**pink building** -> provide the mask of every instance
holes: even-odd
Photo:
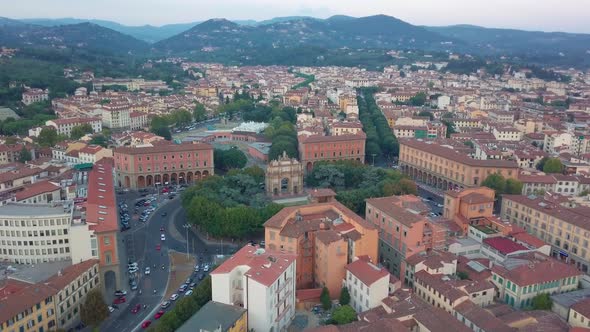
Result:
[[[151,146],[133,147],[120,147],[114,150],[115,168],[118,186],[128,188],[141,188],[157,184],[176,183],[190,183],[213,174],[214,170],[213,155],[213,148],[210,144],[196,143],[173,144],[168,141]]]

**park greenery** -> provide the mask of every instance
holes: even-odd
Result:
[[[92,134],[93,130],[90,124],[81,124],[83,125],[78,125],[73,127],[71,130],[70,138],[74,140],[78,140],[79,139],[87,134]]]
[[[247,158],[245,154],[240,150],[235,147],[233,147],[227,150],[219,149],[214,149],[214,164],[216,169],[225,172],[231,169],[240,169],[246,166]]]
[[[378,107],[373,96],[377,88],[364,88],[359,90],[359,95],[357,99],[359,110],[359,118],[363,125],[363,129],[366,134],[365,155],[366,162],[373,162],[373,156],[380,160],[385,160],[399,155],[399,144],[383,114]]]
[[[552,301],[548,293],[542,293],[533,297],[531,307],[532,305],[532,309],[537,310],[551,310],[552,306]]]
[[[562,173],[564,168],[563,164],[559,158],[555,158],[543,157],[539,162],[536,167],[537,169],[546,173]]]
[[[309,84],[310,84],[315,81],[315,76],[313,75],[308,75],[301,73],[297,73],[299,72],[295,73],[295,76],[300,77],[305,79],[306,80],[292,87],[292,89],[296,89],[309,86]]]
[[[56,143],[61,142],[67,139],[67,136],[63,135],[57,133],[57,130],[52,127],[44,127],[40,132],[38,137],[37,138],[37,142],[40,146],[45,147],[51,147],[55,145]]]
[[[148,330],[152,332],[172,332],[178,329],[191,317],[195,314],[207,303],[211,300],[212,296],[211,281],[211,277],[209,275],[198,284],[191,295],[182,297],[177,302],[173,309],[165,313],[160,320]]]
[[[34,127],[44,125],[46,121],[51,120],[56,118],[53,111],[51,110],[49,102],[38,102],[22,107],[12,107],[19,117],[18,119],[10,117],[0,122],[0,134],[9,136],[14,135],[28,135],[28,130]]]
[[[30,151],[23,145],[19,154],[18,162],[25,163],[32,160],[32,155]]]
[[[349,305],[343,305],[333,310],[331,319],[327,323],[338,325],[343,325],[351,323],[357,320],[357,315],[355,310]]]
[[[108,309],[101,292],[97,289],[94,289],[87,293],[84,303],[80,306],[80,315],[81,319],[86,325],[96,327],[109,316]]]
[[[271,203],[265,194],[263,187],[264,178],[259,167],[252,167],[241,170],[233,169],[224,176],[211,176],[199,182],[185,191],[182,195],[182,202],[187,214],[190,223],[198,227],[203,231],[214,237],[227,237],[237,239],[243,239],[262,231],[264,222],[282,209],[281,205]]]
[[[177,110],[166,115],[162,115],[153,117],[150,123],[150,132],[151,132],[168,140],[172,139],[170,128],[175,126],[178,127],[189,125],[193,119],[193,114],[186,110]]]
[[[482,185],[494,190],[497,196],[504,194],[509,194],[520,195],[522,192],[523,183],[513,178],[505,179],[503,175],[499,173],[495,173],[486,177],[486,179],[482,183]]]
[[[330,188],[337,192],[336,199],[354,212],[360,215],[364,215],[365,211],[365,198],[410,194],[417,194],[417,188],[415,183],[411,180],[407,178],[398,171],[372,167],[356,161],[338,161],[334,162],[319,162],[315,164],[313,170],[306,176],[306,182],[309,187]]]

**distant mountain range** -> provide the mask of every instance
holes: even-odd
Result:
[[[553,63],[590,63],[590,34],[552,33],[506,29],[493,29],[467,25],[439,27],[416,26],[390,16],[380,15],[358,18],[340,15],[324,19],[300,16],[290,17],[280,17],[258,22],[251,20],[233,22],[223,19],[213,19],[202,22],[166,25],[158,27],[149,25],[141,26],[127,26],[111,21],[68,18],[60,19],[34,19],[18,20],[0,17],[0,45],[14,46],[33,45],[60,47],[83,47],[121,53],[164,52],[168,54],[185,54],[199,52],[203,50],[212,51],[241,52],[248,55],[249,50],[272,50],[311,47],[329,49],[419,49],[429,51],[440,51],[463,52],[484,55],[498,55],[519,56],[526,60],[538,60],[551,59]]]

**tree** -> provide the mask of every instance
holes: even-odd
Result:
[[[427,97],[426,93],[422,92],[420,92],[415,95],[416,96],[411,97],[409,101],[410,105],[415,106],[423,106],[425,103],[427,99]]]
[[[457,271],[457,277],[462,280],[468,279],[468,274],[466,272],[462,271]]]
[[[551,310],[552,306],[552,302],[548,293],[543,293],[535,296],[532,300],[532,308],[535,310]]]
[[[108,145],[108,140],[104,135],[100,134],[98,135],[93,136],[89,143],[95,145],[99,145],[106,148]]]
[[[463,144],[473,149],[475,147],[473,142],[471,141],[466,141],[462,142],[465,143]]]
[[[427,111],[422,111],[418,113],[418,116],[424,117],[428,117],[430,120],[430,121],[434,120],[434,116],[431,112]]]
[[[193,117],[195,121],[199,122],[203,121],[207,119],[207,113],[205,108],[203,104],[199,103],[197,103],[193,111]]]
[[[506,181],[504,177],[499,173],[494,173],[490,175],[486,177],[486,178],[482,183],[482,185],[494,190],[497,196],[505,192],[506,188]]]
[[[159,127],[155,128],[152,128],[150,131],[154,134],[160,136],[169,141],[172,140],[172,135],[170,129],[167,127]]]
[[[548,173],[562,173],[563,169],[563,165],[561,161],[557,158],[549,158],[545,163],[543,167],[543,172]]]
[[[346,305],[348,305],[350,302],[350,295],[348,290],[347,287],[342,287],[340,296],[339,300],[339,304],[343,306]]]
[[[16,137],[12,136],[9,136],[5,138],[5,140],[4,144],[7,145],[15,145],[18,141]]]
[[[214,164],[217,169],[221,170],[226,171],[233,168],[244,168],[247,162],[247,157],[242,151],[237,148],[230,148],[229,150],[225,150],[217,149],[214,150]]]
[[[71,131],[70,138],[77,140],[84,136],[93,132],[93,130],[90,124],[81,124],[83,125],[74,126]]]
[[[522,194],[523,183],[515,179],[510,178],[506,180],[505,191],[504,193],[509,194],[518,195]]]
[[[331,321],[337,325],[342,325],[351,323],[357,320],[357,315],[354,309],[349,305],[343,305],[343,306],[336,308],[333,312]]]
[[[320,296],[320,300],[323,308],[325,310],[329,310],[332,306],[332,302],[330,298],[329,291],[327,287],[323,287],[322,292]]]
[[[545,164],[549,159],[549,157],[544,157],[537,163],[536,168],[537,170],[542,171],[543,171]]]
[[[86,325],[93,326],[98,326],[102,321],[108,317],[108,310],[107,305],[104,300],[101,292],[97,289],[92,289],[86,296],[85,302],[81,305],[80,312],[81,319]]]
[[[52,147],[57,143],[59,139],[57,131],[53,128],[43,128],[40,132],[40,133],[37,139],[38,143],[43,147]]]
[[[171,114],[171,118],[173,122],[177,127],[189,125],[192,121],[192,115],[189,111],[185,110],[176,110]]]
[[[23,145],[19,154],[19,162],[24,163],[25,163],[32,160],[32,155],[30,151]]]

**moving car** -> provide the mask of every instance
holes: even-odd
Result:
[[[197,264],[195,267],[194,271],[197,272],[201,271],[200,270],[200,266]]]
[[[137,304],[131,309],[131,313],[135,314],[139,312],[141,308],[141,304]]]
[[[116,304],[121,304],[126,302],[126,298],[123,296],[124,297],[119,297],[114,300],[113,303],[113,304],[118,305]]]
[[[141,326],[143,329],[147,329],[151,324],[151,321],[149,320],[147,320],[143,322]]]
[[[167,216],[167,212],[162,212],[161,215],[162,217],[166,217]]]
[[[120,296],[124,296],[128,293],[126,291],[118,290],[116,290],[114,294],[116,295],[114,296],[122,297]]]
[[[110,306],[108,306],[108,310],[110,314],[111,313],[115,311],[114,307]]]
[[[160,236],[161,240],[161,241],[165,241],[166,239],[165,234],[161,234],[161,238]]]
[[[156,245],[156,250],[159,251],[161,250],[161,245],[159,244]]]
[[[160,227],[160,232],[164,232],[165,230],[163,226]]]
[[[210,267],[209,264],[205,264],[203,268],[204,273],[205,272],[208,272]]]
[[[151,273],[150,267],[145,267],[145,269],[144,274],[146,275],[150,275]]]

